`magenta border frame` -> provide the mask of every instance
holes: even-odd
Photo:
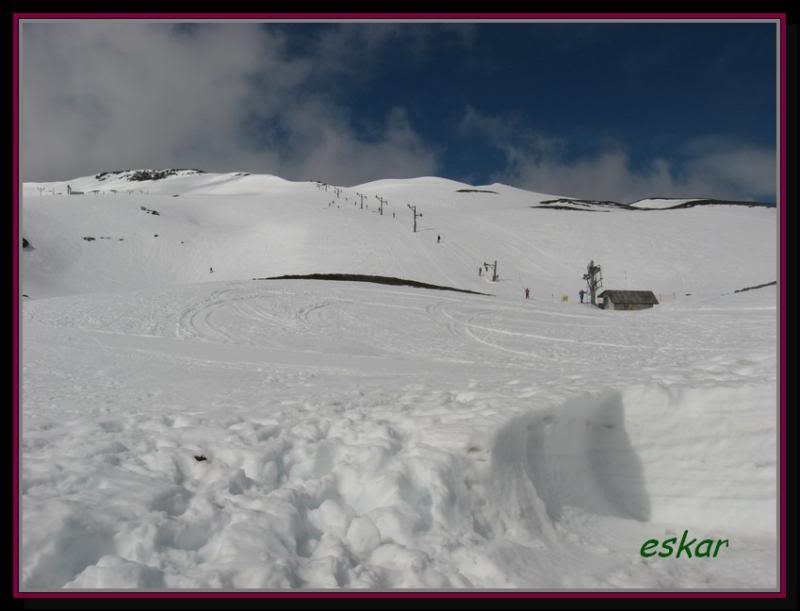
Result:
[[[570,599],[691,598],[715,599],[738,598],[786,598],[786,493],[786,348],[783,336],[786,328],[786,210],[787,190],[786,140],[787,54],[786,39],[787,17],[784,13],[189,13],[13,13],[13,150],[12,154],[14,183],[13,202],[13,289],[14,293],[13,362],[14,366],[12,419],[14,460],[12,480],[13,490],[13,598],[66,598],[75,599],[142,598],[482,598],[566,598]],[[647,20],[750,19],[779,20],[780,93],[779,97],[780,213],[779,263],[780,285],[780,389],[780,442],[779,467],[780,509],[779,532],[780,555],[779,590],[762,592],[734,591],[697,592],[691,591],[662,592],[646,591],[506,591],[344,591],[189,591],[139,592],[135,591],[61,592],[19,592],[19,423],[20,311],[19,256],[20,244],[19,227],[20,191],[19,156],[19,31],[21,19],[197,19],[220,20],[230,19],[353,20],[391,20],[402,19],[426,21],[437,19],[456,21],[506,19],[576,20],[581,19],[603,20],[638,19]]]

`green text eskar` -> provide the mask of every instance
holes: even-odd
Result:
[[[714,540],[710,539],[703,539],[698,543],[696,538],[688,540],[688,530],[684,530],[679,545],[677,537],[671,537],[661,542],[657,539],[650,539],[644,542],[640,549],[641,556],[648,558],[655,556],[666,558],[671,556],[674,550],[676,559],[682,557],[690,558],[694,557],[701,558],[716,558],[722,547],[729,547],[729,540],[725,539]],[[673,549],[678,544],[677,550]]]

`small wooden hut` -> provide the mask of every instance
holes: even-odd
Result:
[[[655,295],[652,291],[644,290],[605,290],[597,296],[601,299],[600,308],[615,310],[637,310],[649,308],[659,303]]]

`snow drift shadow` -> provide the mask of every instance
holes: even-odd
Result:
[[[93,516],[87,513],[58,518],[61,522],[59,528],[36,555],[23,572],[23,589],[59,588],[66,585],[88,567],[95,565],[99,559],[108,554],[114,553],[113,531],[106,526],[93,522]]]
[[[624,425],[624,406],[620,392],[608,392],[603,395],[574,399],[559,407],[515,418],[497,433],[492,456],[492,473],[494,482],[501,482],[501,498],[519,506],[526,521],[534,520],[539,530],[547,530],[547,521],[560,521],[567,510],[573,508],[587,513],[643,521],[650,519],[650,501],[646,490],[641,461],[632,447]]]

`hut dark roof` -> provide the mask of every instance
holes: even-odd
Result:
[[[616,304],[654,305],[659,303],[653,292],[645,290],[605,290],[598,296],[602,298],[606,297]]]

